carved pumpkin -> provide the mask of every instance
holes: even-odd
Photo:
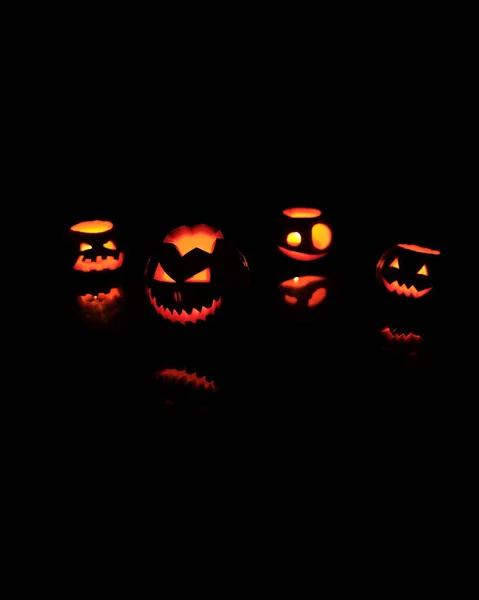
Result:
[[[105,272],[117,270],[123,265],[124,257],[124,253],[119,250],[113,223],[109,221],[97,220],[85,221],[73,225],[70,229],[73,241],[75,255],[73,269],[75,271],[84,273],[97,272]]]
[[[99,324],[108,324],[120,311],[123,303],[124,297],[122,288],[118,287],[112,287],[108,292],[95,291],[92,293],[88,293],[77,296],[77,301],[82,313],[86,319]]]
[[[292,259],[305,262],[317,260],[323,257],[328,253],[332,240],[332,231],[330,225],[326,222],[322,213],[319,209],[313,208],[289,208],[282,211],[281,230],[281,241],[277,247],[283,254]]]
[[[379,284],[391,294],[411,300],[416,300],[431,294],[436,284],[438,266],[438,259],[441,255],[440,251],[409,244],[399,244],[385,251],[377,264],[376,273]]]
[[[207,225],[201,224],[192,226],[180,226],[167,234],[162,243],[148,261],[145,273],[148,298],[156,313],[167,321],[183,325],[200,323],[212,318],[222,307],[225,299],[224,291],[246,283],[249,270],[246,260],[242,254],[227,244],[221,231]]]
[[[296,307],[300,309],[305,308],[313,308],[318,306],[324,302],[327,296],[327,278],[319,275],[303,275],[286,280],[280,283],[278,287],[282,300],[286,305]]]

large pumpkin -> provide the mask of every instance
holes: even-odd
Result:
[[[123,265],[124,257],[124,252],[119,249],[119,242],[117,238],[114,225],[111,221],[98,220],[80,222],[74,225],[70,229],[70,233],[72,237],[74,257],[73,264],[73,270],[82,273],[115,271]]]
[[[231,293],[235,287],[244,285],[248,281],[249,270],[246,260],[242,254],[226,242],[221,231],[208,225],[199,224],[192,226],[181,226],[168,233],[148,261],[145,273],[147,294],[151,304],[158,315],[164,320],[183,325],[196,324],[211,319],[221,310],[226,299],[225,293]]]
[[[429,295],[435,288],[437,284],[441,252],[416,245],[406,244],[398,244],[384,252],[377,264],[376,273],[378,283],[388,292],[396,296],[400,296],[411,301],[418,300]]]
[[[278,248],[281,253],[292,259],[304,262],[315,261],[325,256],[329,251],[332,240],[332,230],[330,225],[326,220],[321,210],[314,208],[307,208],[295,207],[282,210],[282,215],[280,229],[280,237]]]

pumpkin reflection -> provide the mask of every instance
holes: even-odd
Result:
[[[216,380],[209,375],[201,373],[199,369],[195,370],[191,368],[163,366],[156,371],[153,376],[153,380],[159,390],[159,396],[162,403],[165,408],[170,411],[183,410],[190,412],[210,412],[219,398],[220,386]]]
[[[86,319],[96,323],[101,323],[108,324],[120,312],[124,297],[122,288],[114,287],[105,293],[101,292],[89,293],[77,296],[77,301],[83,315]]]
[[[278,287],[282,301],[287,305],[299,309],[311,309],[317,307],[325,301],[328,295],[328,280],[326,277],[317,275],[303,275],[294,277],[280,283]]]

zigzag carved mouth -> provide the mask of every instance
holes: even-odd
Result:
[[[152,305],[160,316],[172,322],[178,322],[184,325],[188,322],[195,323],[200,320],[205,321],[207,317],[215,314],[216,310],[220,308],[222,303],[222,299],[220,296],[218,300],[213,300],[212,306],[206,307],[202,306],[200,310],[195,308],[189,313],[183,309],[179,312],[175,309],[171,310],[168,308],[165,309],[163,305],[158,306],[156,299],[151,295],[151,290],[147,287],[147,293]]]
[[[208,381],[206,376],[198,377],[197,373],[189,373],[184,369],[180,370],[172,368],[162,368],[154,376],[158,378],[176,383],[182,383],[186,385],[191,385],[196,388],[199,388],[206,391],[210,390],[215,393],[218,389],[213,380]]]
[[[382,275],[382,280],[386,288],[391,292],[395,292],[399,295],[404,295],[407,297],[411,296],[415,298],[419,298],[423,296],[432,290],[432,287],[419,291],[417,289],[414,285],[408,288],[405,284],[400,285],[398,281],[396,280],[390,284]]]
[[[401,342],[422,341],[422,336],[418,335],[411,332],[407,334],[402,333],[398,333],[396,328],[391,329],[388,327],[386,327],[380,331],[389,341]]]
[[[305,261],[310,261],[318,259],[326,255],[325,252],[317,254],[309,254],[290,250],[280,246],[277,247],[281,252],[287,256],[296,260]]]
[[[118,257],[116,260],[112,255],[104,258],[100,255],[96,256],[95,262],[89,258],[85,259],[83,254],[79,256],[73,268],[75,270],[84,272],[108,270],[116,270],[122,266],[124,258],[124,253],[120,252]]]

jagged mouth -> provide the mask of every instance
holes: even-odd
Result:
[[[391,292],[395,292],[399,295],[405,295],[406,297],[410,297],[419,298],[425,295],[432,290],[432,287],[424,289],[419,291],[415,286],[408,287],[404,284],[400,285],[398,281],[396,280],[390,284],[382,275],[382,280],[386,288]]]
[[[195,323],[199,321],[205,321],[208,316],[213,316],[221,306],[222,302],[222,297],[220,297],[212,303],[210,307],[202,307],[199,309],[193,308],[191,312],[188,312],[183,309],[179,311],[175,309],[172,310],[161,305],[158,306],[156,299],[151,295],[151,291],[147,286],[147,291],[150,302],[160,316],[172,322],[178,322],[184,325],[187,323]]]
[[[415,341],[417,342],[422,341],[422,336],[418,335],[411,332],[407,334],[403,333],[398,333],[398,329],[394,328],[392,330],[388,327],[386,327],[381,330],[381,334],[385,336],[388,341],[403,342],[410,342]]]
[[[104,257],[100,255],[96,256],[95,261],[82,255],[79,256],[73,268],[75,270],[84,272],[108,270],[116,270],[122,266],[124,258],[124,253],[120,251],[118,258],[111,256]]]
[[[195,388],[207,391],[217,392],[218,389],[213,380],[208,380],[206,376],[198,377],[197,373],[188,373],[185,368],[181,370],[170,368],[163,368],[155,373],[155,378],[170,382],[193,386]]]
[[[312,254],[304,253],[287,249],[279,245],[278,248],[281,252],[287,256],[296,260],[305,261],[309,261],[316,260],[326,255],[326,252],[321,253],[317,254]]]

